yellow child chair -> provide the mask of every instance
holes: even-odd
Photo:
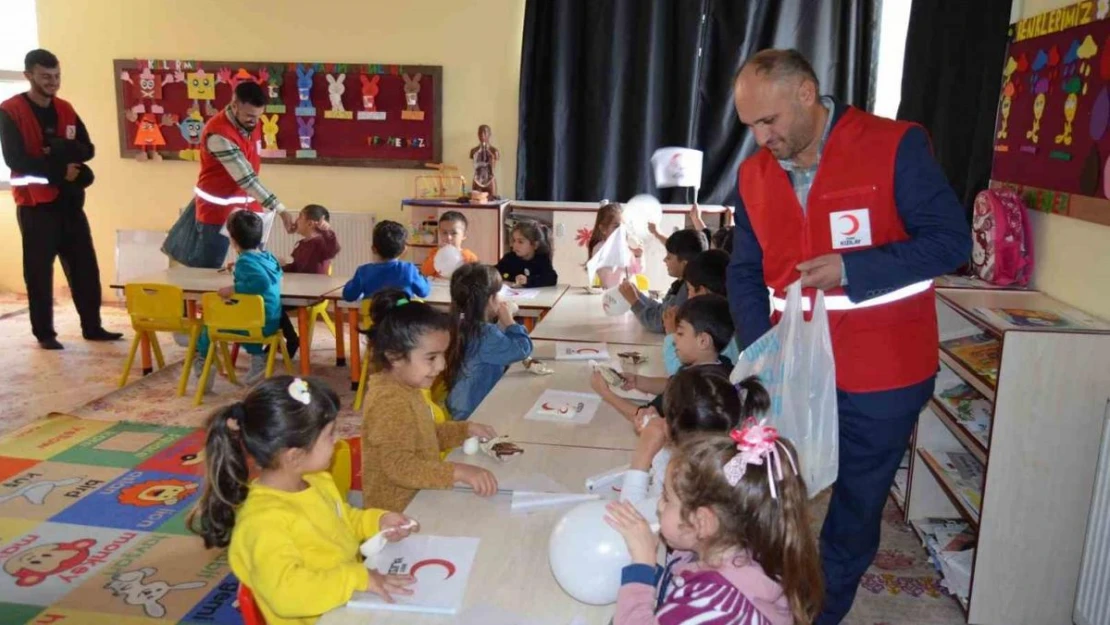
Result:
[[[632,280],[639,290],[646,293],[649,290],[650,284],[649,280],[645,274],[635,274]],[[601,286],[600,277],[595,276],[592,286],[594,288],[600,288]]]
[[[329,300],[325,300],[308,307],[308,335],[307,342],[311,350],[312,340],[312,334],[318,320],[322,320],[334,338],[336,334],[335,325],[328,313]],[[232,346],[231,360],[236,362],[239,352],[238,345]],[[329,264],[327,275],[332,276],[332,269]]]
[[[181,316],[185,301],[182,289],[174,285],[134,283],[125,285],[126,304],[135,334],[119,385],[122,389],[128,380],[138,348],[144,336],[148,339],[159,368],[165,368],[164,358],[156,336],[157,332],[181,333],[189,335],[189,342],[185,357],[185,361],[177,391],[178,396],[184,395],[196,348],[201,326],[198,320]]]
[[[345,440],[341,439],[336,441],[334,449],[333,457],[329,471],[332,476],[334,481],[341,496],[346,500],[353,480],[353,464],[352,455],[349,443]]]
[[[222,360],[232,384],[237,382],[228,348],[229,344],[254,344],[269,346],[265,375],[267,379],[272,375],[276,356],[279,350],[282,354],[286,372],[292,375],[291,360],[280,330],[268,336],[262,334],[265,323],[264,301],[261,295],[234,294],[227,301],[217,293],[206,293],[202,295],[203,318],[210,342],[195,399],[195,405],[201,405],[207,381],[214,360]],[[220,349],[217,357],[217,345]]]

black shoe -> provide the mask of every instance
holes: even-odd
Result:
[[[39,340],[40,347],[45,350],[54,351],[59,350],[63,350],[64,346],[55,338],[50,338],[52,339]]]
[[[106,342],[117,341],[123,338],[123,333],[109,332],[102,328],[100,328],[91,332],[83,333],[83,336],[85,340],[97,342]]]

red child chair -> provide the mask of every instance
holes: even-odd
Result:
[[[244,584],[240,582],[237,594],[238,603],[239,610],[243,618],[245,625],[266,625],[266,621],[254,599],[253,595],[249,588]]]

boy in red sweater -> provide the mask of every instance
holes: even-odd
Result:
[[[341,250],[335,233],[330,227],[330,212],[321,205],[309,204],[302,209],[296,221],[296,231],[302,238],[295,246],[292,252],[292,261],[282,266],[285,273],[303,273],[328,274],[332,261]],[[281,326],[291,358],[299,348],[299,337],[294,325],[287,315],[282,315]]]

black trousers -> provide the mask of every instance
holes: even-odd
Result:
[[[80,319],[83,333],[88,334],[101,328],[100,310],[102,299],[99,269],[88,220],[83,209],[84,199],[83,192],[70,192],[59,197],[55,202],[33,206],[17,206],[17,218],[22,238],[24,278],[28,294],[30,317],[34,336],[40,341],[56,338],[53,320],[53,266],[56,258],[60,259]]]

